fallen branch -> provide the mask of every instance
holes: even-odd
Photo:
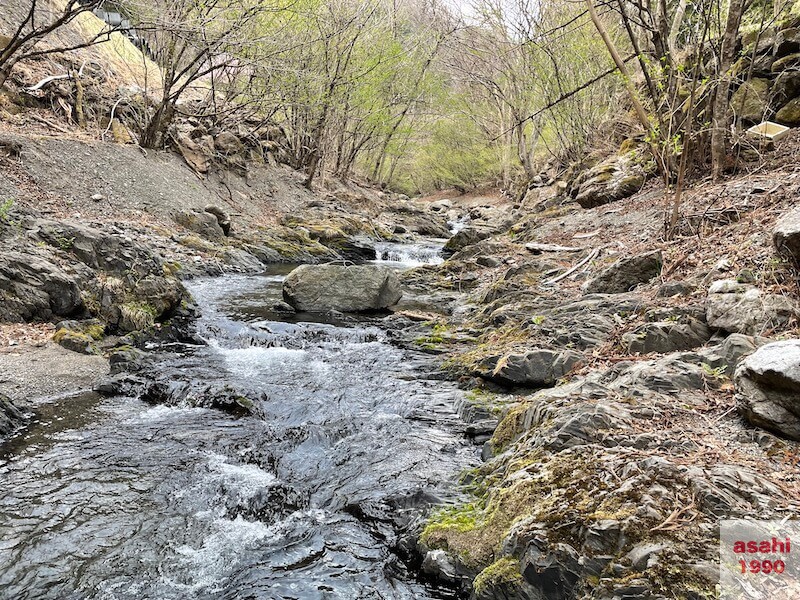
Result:
[[[601,229],[596,229],[596,230],[586,233],[577,233],[573,235],[573,239],[587,239],[595,236],[601,233]]]
[[[552,244],[534,243],[528,243],[524,245],[527,250],[535,254],[539,254],[543,252],[578,252],[586,249],[582,247],[571,247]]]
[[[105,141],[104,140],[104,136],[108,134],[112,127],[115,116],[115,112],[120,103],[121,103],[124,98],[120,97],[113,106],[111,112],[109,123],[107,127],[101,135],[101,140]]]
[[[58,131],[65,134],[73,133],[69,131],[69,130],[36,115],[30,115],[32,119],[40,123]]]
[[[43,79],[35,85],[24,89],[27,92],[33,92],[37,91],[41,89],[45,86],[55,81],[66,79],[70,79],[72,76],[69,74],[63,74],[61,75],[50,76]]]
[[[543,285],[551,285],[567,277],[598,256],[602,248],[595,248],[592,252],[588,254],[585,258],[578,263],[560,276],[553,278],[543,282]]]

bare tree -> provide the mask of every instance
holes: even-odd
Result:
[[[49,0],[30,0],[30,5],[19,20],[11,36],[0,36],[0,88],[5,84],[14,65],[22,60],[45,55],[76,50],[107,40],[113,28],[105,29],[91,38],[72,45],[56,45],[45,48],[37,47],[39,43],[57,30],[69,24],[82,14],[94,10],[102,5],[102,0],[69,0],[62,9],[53,7]]]

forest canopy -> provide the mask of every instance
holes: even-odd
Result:
[[[464,190],[486,185],[512,190],[549,170],[565,170],[590,158],[642,147],[666,182],[673,185],[695,166],[709,163],[716,177],[724,171],[735,132],[729,100],[734,91],[754,76],[754,58],[769,37],[796,18],[797,9],[791,2],[730,0],[602,0],[473,0],[467,5],[437,0],[53,0],[35,0],[27,16],[22,12],[0,50],[0,77],[4,81],[16,63],[67,47],[43,49],[39,42],[83,12],[122,14],[124,34],[134,32],[146,67],[152,61],[146,82],[147,106],[136,114],[137,143],[148,149],[167,145],[176,115],[210,119],[224,127],[269,128],[285,148],[286,162],[304,173],[309,187],[319,175],[362,178],[410,194],[452,187]],[[89,42],[103,42],[101,33]]]

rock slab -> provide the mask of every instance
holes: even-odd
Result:
[[[706,319],[709,326],[731,333],[742,333],[748,335],[759,335],[777,327],[782,327],[797,314],[797,307],[792,299],[776,294],[767,294],[752,285],[738,283],[734,280],[720,280],[710,286],[706,304]]]
[[[800,440],[800,340],[792,339],[767,344],[758,349],[741,363],[735,374],[736,397],[738,409],[745,418],[753,424],[783,435],[795,440]]]
[[[283,285],[283,296],[285,301],[297,311],[324,312],[333,310],[343,312],[361,312],[383,310],[397,303],[402,297],[401,285],[394,271],[384,267],[369,265],[304,265],[289,273]]]
[[[623,293],[629,291],[637,285],[648,282],[660,274],[663,264],[663,258],[660,250],[621,259],[611,265],[585,284],[584,289],[585,293],[603,293],[608,294]]]

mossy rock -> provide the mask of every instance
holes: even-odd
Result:
[[[737,116],[745,121],[752,122],[760,122],[767,109],[770,87],[770,83],[767,79],[759,78],[755,78],[741,85],[733,95],[731,102],[731,107]]]
[[[778,111],[775,118],[778,122],[788,126],[796,126],[800,125],[800,98],[795,98]]]
[[[501,591],[521,585],[523,581],[519,559],[510,556],[506,556],[499,559],[486,568],[478,574],[473,583],[473,588],[477,598],[489,598],[506,597],[500,595]]]
[[[84,354],[100,354],[101,352],[96,343],[104,338],[105,334],[105,325],[100,321],[96,319],[85,321],[65,321],[58,324],[56,332],[53,337],[54,341],[63,347],[70,350]]]
[[[800,66],[800,53],[794,53],[777,60],[772,64],[771,71],[773,73],[778,73],[794,67]]]

